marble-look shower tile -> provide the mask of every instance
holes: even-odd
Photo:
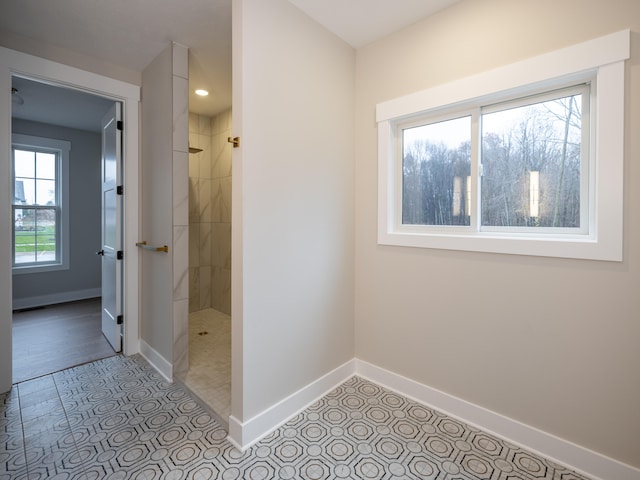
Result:
[[[195,177],[189,177],[189,223],[200,223],[200,203],[199,199],[200,195],[200,182],[199,178]]]
[[[212,267],[200,267],[200,309],[209,308],[211,305],[211,271]]]
[[[173,345],[174,359],[173,357],[174,373],[180,378],[184,378],[189,367],[188,347],[189,341],[189,299],[182,299],[184,300],[174,301],[173,307],[174,327],[174,340]]]
[[[227,142],[223,151],[220,159],[218,163],[218,175],[221,177],[227,177],[232,175],[232,154],[233,148],[232,144]],[[222,138],[226,138],[224,134]]]
[[[174,226],[173,231],[173,301],[177,300],[188,299],[189,295],[189,281],[188,277],[189,257],[189,226]]]
[[[232,127],[232,111],[233,110],[229,109],[215,116],[212,120],[211,127],[211,134],[213,135],[224,132],[228,132]],[[229,132],[229,137],[231,133]]]
[[[189,153],[189,177],[192,178],[199,178],[199,167],[200,163],[199,158],[199,154],[197,153]]]
[[[201,223],[212,222],[212,179],[200,179],[199,184],[199,193],[198,197],[199,201],[199,222]]]
[[[196,148],[200,148],[199,141],[200,137],[199,133],[192,131],[192,123],[190,120],[189,126],[190,130],[189,131],[189,146],[192,147]],[[190,113],[190,119],[193,114]]]
[[[200,310],[200,286],[199,281],[200,275],[200,271],[199,267],[190,267],[189,270],[189,312],[196,312]]]
[[[189,133],[199,133],[199,115],[191,112],[189,114]]]
[[[211,130],[212,120],[209,116],[199,115],[198,118],[199,121],[198,126],[198,133],[203,134],[209,136],[211,135]]]
[[[200,225],[199,246],[200,266],[211,266],[212,258],[211,254],[212,250],[212,223],[202,223]]]
[[[213,223],[212,242],[212,265],[224,268],[231,268],[231,224],[225,223]]]
[[[211,142],[211,152],[212,174],[212,178],[219,178],[224,175],[222,173],[223,168],[222,165],[225,160],[224,156],[228,156],[231,146],[228,142],[228,135],[222,134],[217,134],[212,137]]]
[[[200,178],[212,178],[211,151],[211,137],[203,135],[199,135],[199,141],[200,147],[203,151],[199,153],[199,174]]]
[[[173,152],[173,224],[187,226],[189,221],[189,187],[188,164],[188,153],[184,152]]]
[[[212,269],[212,294],[211,307],[228,315],[231,315],[231,274],[230,270],[215,266]]]
[[[188,121],[189,117],[188,106],[188,79],[173,75],[173,150],[176,151],[188,152]]]
[[[222,193],[221,183],[220,179],[213,179],[211,183],[211,221],[215,223],[221,221],[221,217]]]
[[[198,267],[200,264],[200,250],[199,246],[200,232],[200,223],[193,223],[189,225],[189,267]]]
[[[188,48],[180,44],[174,43],[172,51],[172,74],[183,78],[187,80],[189,75],[188,64]]]
[[[232,188],[232,177],[228,176],[230,177],[225,177],[220,180],[221,186],[221,194],[220,217],[221,222],[231,223],[231,210]]]

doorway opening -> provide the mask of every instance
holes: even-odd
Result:
[[[194,113],[189,114],[189,340],[189,369],[180,380],[198,397],[216,413],[223,425],[227,425],[231,410],[231,178],[231,145],[226,139],[231,136],[231,108],[212,117]]]
[[[14,138],[21,138],[21,144],[12,148],[11,168],[13,193],[11,218],[13,222],[12,273],[13,314],[12,319],[13,363],[12,384],[116,354],[102,334],[102,259],[95,253],[101,246],[102,219],[101,166],[102,148],[101,119],[116,102],[99,96],[19,76],[12,76],[11,132]],[[44,146],[28,145],[30,139],[41,139],[66,143],[69,147],[66,155],[56,156],[55,150],[45,141]]]

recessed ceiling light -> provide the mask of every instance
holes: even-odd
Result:
[[[195,90],[195,93],[200,96],[206,96],[210,93],[206,90],[202,89],[199,89]]]

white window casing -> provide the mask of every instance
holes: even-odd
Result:
[[[600,260],[621,261],[623,249],[623,199],[625,62],[630,56],[630,30],[625,30],[412,94],[378,104],[376,112],[378,125],[378,243],[383,245]],[[590,136],[588,144],[589,172],[588,225],[576,234],[540,234],[482,229],[472,222],[471,228],[410,226],[402,225],[398,191],[402,189],[400,174],[397,135],[398,125],[407,124],[419,116],[434,117],[440,113],[452,112],[559,89],[581,83],[590,83],[592,101],[589,113]],[[472,160],[471,176],[478,178],[478,164]],[[479,142],[474,128],[472,143],[476,149]]]
[[[24,274],[69,269],[69,153],[72,145],[69,141],[19,134],[12,134],[12,146],[16,148],[51,150],[58,153],[59,162],[57,184],[59,195],[60,222],[59,229],[59,260],[55,263],[33,264],[17,265],[13,267],[13,274]]]

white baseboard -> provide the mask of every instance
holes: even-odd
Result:
[[[143,340],[141,338],[139,342],[140,351],[140,355],[159,373],[169,382],[173,383],[173,365],[168,361],[154,349]]]
[[[376,366],[364,361],[356,359],[356,374],[371,381],[468,424],[472,425],[549,459],[591,477],[604,480],[640,480],[640,470],[608,457],[502,415]]]
[[[355,361],[351,360],[306,386],[245,422],[241,422],[232,415],[229,419],[229,431],[228,440],[239,450],[243,451],[280,426],[355,374]]]
[[[49,305],[100,297],[102,294],[101,288],[90,289],[73,291],[29,297],[14,299],[13,302],[13,309],[16,310],[28,308],[32,308]]]

